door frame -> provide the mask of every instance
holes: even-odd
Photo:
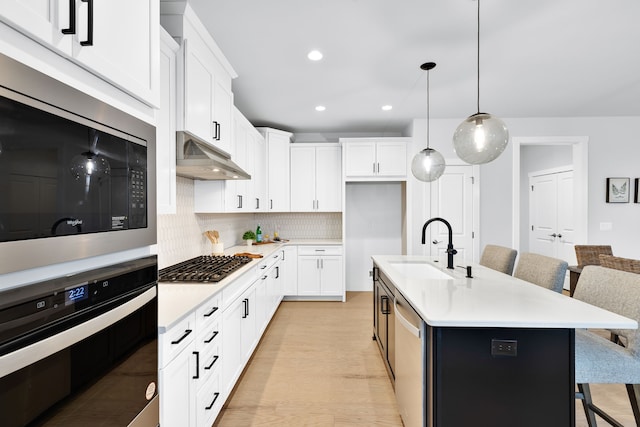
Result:
[[[548,136],[546,137],[512,137],[513,152],[512,161],[513,178],[512,195],[512,247],[520,250],[520,197],[520,176],[521,146],[526,145],[548,146],[559,145],[570,145],[572,149],[572,159],[574,175],[574,201],[576,209],[576,233],[575,242],[588,243],[588,136]]]

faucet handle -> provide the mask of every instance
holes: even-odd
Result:
[[[443,242],[436,239],[435,238],[432,242],[432,244],[436,245],[438,244]]]

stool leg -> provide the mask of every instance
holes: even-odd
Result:
[[[636,425],[640,425],[640,410],[638,404],[639,399],[640,400],[640,384],[626,384],[626,386],[630,401],[634,416]]]
[[[597,425],[594,411],[588,406],[592,404],[592,398],[591,396],[589,384],[578,384],[578,389],[582,396],[582,403],[587,421],[589,427],[597,427]]]

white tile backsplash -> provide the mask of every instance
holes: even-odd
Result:
[[[163,268],[193,257],[211,252],[211,245],[203,233],[207,230],[218,230],[226,248],[241,243],[242,234],[247,230],[254,230],[259,223],[263,232],[273,238],[273,233],[276,229],[282,239],[290,239],[321,238],[340,239],[342,234],[342,213],[257,213],[211,214],[194,213],[194,185],[191,179],[177,177],[176,192],[177,207],[176,214],[158,215],[158,260],[159,268]]]

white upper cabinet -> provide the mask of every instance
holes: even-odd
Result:
[[[253,196],[252,206],[255,212],[263,212],[267,211],[267,184],[266,143],[264,137],[255,128],[251,128],[249,137],[253,140],[253,155],[254,163],[252,176]]]
[[[159,105],[159,32],[159,0],[111,0],[107,1],[95,0],[4,0],[0,9],[0,19],[4,22],[60,54],[68,58],[131,95],[151,106]]]
[[[179,70],[178,79],[178,130],[186,130],[220,149],[229,153],[233,152],[233,96],[230,83],[237,75],[209,33],[189,5],[184,2],[162,2],[161,7],[161,23],[173,37],[181,41],[182,50],[178,63]]]
[[[293,145],[291,147],[291,212],[338,212],[342,210],[342,203],[341,148],[336,144],[311,145],[307,144]]]
[[[176,56],[179,46],[165,31],[161,29],[160,74],[161,78],[160,91],[160,108],[156,110],[157,182],[157,214],[176,214],[176,208],[176,74]]]
[[[292,135],[291,133],[275,129],[266,128],[257,128],[264,137],[266,144],[267,180],[267,203],[266,210],[269,212],[290,212],[290,151],[289,147]]]
[[[344,177],[348,180],[405,180],[407,176],[407,143],[411,138],[340,138],[343,147]]]

